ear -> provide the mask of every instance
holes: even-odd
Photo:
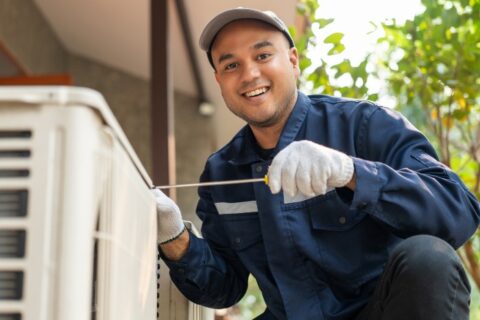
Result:
[[[293,47],[289,49],[289,60],[291,63],[295,71],[295,75],[298,77],[300,72],[299,67],[299,61],[298,52],[296,47]]]

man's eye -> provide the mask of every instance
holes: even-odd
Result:
[[[271,56],[271,54],[265,53],[261,54],[260,54],[257,56],[257,60],[264,60]]]
[[[225,70],[231,70],[235,69],[238,65],[238,63],[230,63],[229,65],[228,63],[225,67]]]

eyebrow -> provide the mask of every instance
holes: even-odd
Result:
[[[233,54],[227,53],[228,54],[223,54],[219,57],[218,62],[219,65],[222,61],[233,58]]]
[[[251,47],[256,50],[266,47],[274,45],[269,41],[267,40],[256,43]],[[219,64],[225,60],[226,60],[230,59],[234,57],[233,54],[229,53],[227,53],[221,55],[218,60],[218,64]]]
[[[258,50],[259,49],[264,48],[262,47],[273,46],[273,45],[270,41],[266,40],[264,41],[259,42],[254,45],[253,44],[253,48]]]

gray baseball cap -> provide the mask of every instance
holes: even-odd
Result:
[[[222,28],[234,21],[244,19],[252,19],[264,22],[272,26],[282,32],[287,39],[291,47],[294,47],[294,42],[284,22],[272,11],[262,11],[250,8],[240,7],[228,10],[222,12],[213,18],[205,27],[200,37],[199,43],[202,50],[206,51],[210,62],[212,64],[210,51],[215,38]]]

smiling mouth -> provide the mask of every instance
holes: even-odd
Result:
[[[253,97],[255,97],[261,95],[265,93],[269,90],[269,87],[261,87],[263,88],[258,88],[254,90],[243,93],[244,96],[248,98]]]

